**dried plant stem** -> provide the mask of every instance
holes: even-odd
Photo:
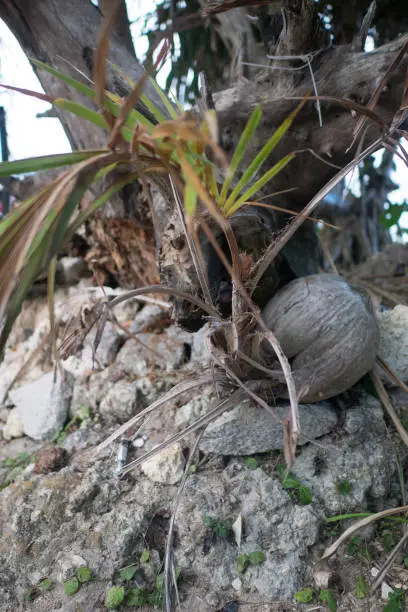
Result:
[[[192,461],[205,430],[204,429],[200,432],[199,432],[193,446],[190,451],[188,459],[186,463],[183,476],[174,502],[174,506],[169,524],[165,553],[164,572],[165,598],[166,612],[171,612],[171,598],[170,577],[170,573],[172,557],[172,547],[174,526],[177,512],[190,471]]]
[[[408,512],[408,506],[403,506],[396,508],[388,509],[369,516],[362,519],[350,527],[329,547],[325,550],[321,559],[322,560],[326,559],[333,555],[346,540],[357,531],[377,520],[398,514],[404,513]]]
[[[207,372],[198,378],[188,381],[184,381],[175,385],[172,389],[139,413],[122,425],[97,447],[97,452],[99,452],[108,446],[119,437],[132,427],[145,416],[157,408],[158,408],[167,402],[171,401],[180,395],[200,386],[216,382],[221,382],[225,381],[225,377],[222,377],[213,372]]]
[[[370,589],[370,593],[373,594],[377,589],[380,585],[389,569],[395,557],[398,552],[404,545],[408,539],[408,531],[406,531],[394,548],[393,548],[380,570],[375,580]]]
[[[182,225],[185,236],[199,282],[201,289],[206,300],[209,305],[214,308],[214,306],[209,287],[204,263],[201,255],[193,237],[191,236],[186,224],[183,206],[178,192],[171,174],[169,174],[169,179],[179,218]]]
[[[371,378],[373,382],[378,395],[381,401],[387,412],[394,424],[398,432],[406,446],[408,446],[408,434],[406,430],[403,426],[392,404],[388,394],[381,380],[376,372],[372,370],[371,374]]]
[[[231,396],[218,404],[204,415],[196,420],[193,424],[185,428],[158,445],[150,451],[126,465],[121,471],[121,475],[124,475],[146,461],[159,453],[165,448],[181,440],[187,435],[208,424],[225,411],[235,406],[237,402],[243,399],[241,391],[235,391]]]
[[[217,318],[218,320],[219,316],[217,310],[196,297],[178,289],[161,285],[151,285],[149,286],[132,290],[122,295],[116,297],[108,303],[109,308],[113,308],[120,303],[131,298],[137,297],[146,293],[153,293],[170,295],[174,295],[191,302],[208,314]]]

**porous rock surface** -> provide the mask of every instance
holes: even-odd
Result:
[[[77,423],[58,444],[41,451],[41,443],[26,437],[0,442],[0,610],[7,612],[19,609],[35,612],[105,610],[105,596],[110,586],[123,584],[118,570],[135,562],[138,571],[125,586],[154,591],[156,578],[162,569],[167,531],[184,462],[194,438],[188,437],[174,448],[173,470],[158,455],[150,461],[154,471],[139,467],[123,478],[117,477],[117,443],[98,454],[95,449],[115,428],[185,377],[199,372],[205,359],[204,333],[189,335],[176,329],[145,331],[135,314],[135,324],[146,347],[131,339],[120,346],[114,361],[95,373],[71,367],[74,383],[68,418]],[[182,612],[216,612],[231,602],[252,602],[256,609],[272,611],[303,609],[292,602],[295,591],[313,584],[316,561],[329,541],[321,537],[328,516],[349,512],[373,511],[401,503],[393,448],[378,401],[360,390],[349,397],[347,406],[319,404],[301,409],[303,415],[310,409],[310,425],[304,424],[302,445],[298,450],[293,473],[311,492],[310,504],[302,505],[296,492],[283,488],[279,466],[285,463],[280,449],[283,434],[274,433],[276,444],[266,437],[273,419],[249,408],[246,421],[241,407],[232,411],[233,419],[224,414],[209,432],[219,429],[218,448],[203,448],[195,458],[175,518],[174,559],[181,573],[179,586]],[[163,406],[138,434],[134,427],[131,434],[146,437],[143,449],[129,446],[128,460],[134,459],[201,415],[210,408],[214,390],[207,386]],[[83,584],[71,598],[64,591],[63,582],[74,575],[77,568],[84,565],[92,569],[93,580]],[[264,553],[264,561],[241,572],[237,568],[238,554]],[[227,537],[217,536],[208,526],[209,517],[228,528]],[[18,469],[3,462],[6,457],[21,457]],[[37,588],[44,576],[53,584],[47,591]],[[229,531],[235,522],[242,525],[240,536]],[[235,434],[221,430],[235,420]],[[61,456],[64,461],[47,461],[45,468],[43,458]],[[383,609],[369,599],[367,610]],[[151,551],[149,560],[140,560],[144,549]],[[339,483],[348,482],[348,492],[340,491]],[[256,428],[256,416],[261,420],[263,432]],[[238,428],[246,426],[246,435],[238,435]],[[252,463],[240,455],[254,454]],[[36,470],[35,454],[43,461]],[[287,412],[287,405],[280,408],[283,417]]]

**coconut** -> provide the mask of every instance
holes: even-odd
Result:
[[[343,278],[334,274],[317,274],[294,280],[276,293],[263,310],[262,315],[266,324],[276,336],[284,352],[291,363],[293,375],[299,400],[305,403],[315,402],[332,397],[350,388],[363,376],[373,368],[379,343],[379,329],[369,296],[360,287],[350,284]]]

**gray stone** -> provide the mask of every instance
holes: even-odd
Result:
[[[179,482],[183,475],[185,461],[182,452],[181,446],[178,444],[174,444],[164,449],[159,453],[141,465],[142,472],[153,482],[164,484],[175,484]]]
[[[139,333],[152,325],[165,315],[165,311],[162,307],[152,304],[145,304],[139,311],[136,315],[131,325],[130,331],[135,334]]]
[[[310,506],[295,506],[277,479],[267,475],[260,469],[250,471],[233,462],[220,473],[197,473],[189,478],[177,514],[176,526],[178,538],[175,554],[176,563],[182,570],[200,576],[201,590],[205,592],[214,591],[218,593],[237,587],[236,579],[241,579],[241,588],[244,593],[259,594],[266,599],[289,599],[307,581],[309,570],[304,560],[309,546],[317,542],[319,526],[323,519],[322,514]],[[240,550],[226,538],[217,538],[203,554],[203,543],[206,533],[204,522],[206,516],[216,517],[220,521],[230,525],[240,513],[244,528]],[[266,560],[260,565],[249,567],[245,573],[237,575],[236,563],[238,552],[248,554],[254,551],[263,551]]]
[[[283,427],[280,421],[288,415],[289,405],[272,407],[277,416],[277,420],[259,406],[248,402],[242,402],[232,410],[223,414],[208,426],[200,444],[200,450],[226,455],[249,455],[277,449],[283,449]],[[302,445],[312,439],[318,438],[332,431],[337,423],[337,416],[335,410],[326,402],[321,402],[316,404],[299,406],[299,414],[301,430],[301,435],[298,444]]]
[[[59,259],[57,267],[56,278],[56,283],[63,285],[72,285],[76,283],[85,276],[89,275],[89,270],[83,258],[77,257],[66,256]]]
[[[175,424],[177,428],[182,428],[192,424],[196,420],[211,408],[211,400],[210,393],[203,392],[203,394],[194,398],[179,408],[176,413],[175,420]]]
[[[115,363],[116,367],[124,371],[126,374],[134,376],[146,376],[152,368],[170,372],[181,367],[185,363],[186,357],[186,352],[185,339],[182,333],[176,327],[172,333],[169,327],[168,333],[163,334],[147,333],[142,333],[138,334],[139,343],[132,339],[128,340],[119,352]]]
[[[122,380],[111,386],[102,400],[99,407],[99,412],[106,422],[110,424],[118,423],[122,423],[128,420],[136,413],[137,401],[137,395],[138,389],[136,384]]]
[[[381,406],[375,398],[367,395],[361,397],[359,404],[346,410],[343,436],[337,436],[335,442],[325,437],[320,442],[320,447],[313,444],[303,447],[299,452],[294,469],[297,477],[312,490],[313,499],[322,504],[327,516],[359,511],[382,509],[384,501],[394,495],[398,496],[398,487],[394,491],[391,483],[396,480],[396,466],[394,458],[393,443],[387,431]]]
[[[379,354],[404,382],[408,382],[408,307],[403,305],[398,305],[391,310],[379,313],[380,341]],[[387,384],[392,384],[387,376]]]
[[[63,425],[67,417],[72,393],[72,378],[67,374],[63,382],[58,374],[54,383],[54,372],[49,372],[34,382],[22,386],[10,392],[11,397],[23,424],[25,434],[35,440],[42,440],[51,438],[56,435]]]
[[[14,438],[18,438],[24,436],[24,426],[20,416],[16,408],[8,411],[8,416],[7,421],[3,429],[2,433],[5,440],[10,440]]]
[[[8,419],[10,411],[9,408],[5,407],[1,407],[0,410],[0,422],[6,423]]]
[[[120,348],[125,343],[125,335],[119,328],[109,321],[105,325],[100,342],[96,351],[95,358],[96,363],[105,367],[113,363]],[[98,329],[95,326],[87,336],[82,353],[82,359],[86,362],[92,364],[94,340]]]

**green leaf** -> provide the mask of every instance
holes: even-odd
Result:
[[[247,568],[249,566],[250,562],[248,555],[244,554],[239,554],[237,558],[236,567],[237,565],[237,570],[239,573],[243,573]]]
[[[313,589],[311,588],[306,588],[299,591],[298,591],[294,594],[294,598],[297,603],[310,603],[313,599]]]
[[[94,89],[51,67],[44,63],[30,57],[30,61],[42,69],[57,77],[60,80],[66,83],[75,89],[75,90],[89,98],[95,99],[95,93]],[[153,128],[152,122],[141,114],[136,109],[132,109],[125,124],[130,130],[138,121],[150,130]],[[117,96],[106,91],[108,99],[105,100],[105,108],[111,112],[116,118],[120,112],[120,104],[116,101]]]
[[[300,486],[300,482],[298,478],[293,474],[292,473],[288,473],[284,478],[282,481],[282,485],[284,489],[298,489]]]
[[[92,577],[92,571],[89,567],[85,566],[82,566],[76,569],[76,575],[80,583],[82,583],[90,581]]]
[[[258,467],[258,463],[256,459],[252,457],[244,457],[243,460],[244,463],[248,469],[253,470],[257,469]]]
[[[251,565],[257,565],[262,564],[265,560],[265,553],[262,551],[254,551],[250,553],[249,552],[248,558],[249,556],[249,561]]]
[[[363,599],[369,594],[370,590],[369,584],[367,582],[362,576],[358,576],[355,592],[357,598],[362,599]]]
[[[256,193],[273,178],[295,157],[295,153],[290,153],[283,158],[278,162],[259,179],[234,203],[232,199],[230,206],[228,206],[228,201],[225,205],[224,211],[227,216],[231,215],[239,209],[244,204],[251,199],[252,196]],[[238,191],[236,195],[240,193]]]
[[[350,493],[353,487],[352,483],[350,481],[346,480],[341,480],[336,483],[336,488],[339,494],[342,495],[346,495]]]
[[[100,128],[104,129],[108,129],[109,127],[105,119],[101,114],[96,111],[92,110],[85,106],[72,101],[60,98],[56,98],[53,103],[54,105],[79,117],[84,119]]]
[[[139,588],[133,588],[128,590],[128,592],[126,596],[125,603],[128,606],[144,606],[148,605],[149,601],[149,597],[147,591]]]
[[[183,112],[181,104],[177,111],[171,101],[162,90],[157,83],[152,77],[149,77],[149,81],[156,91],[160,97],[168,112],[170,117],[174,120],[178,119],[179,114]]]
[[[304,485],[300,485],[299,488],[300,504],[303,505],[307,505],[311,503],[312,503],[312,493],[310,489],[306,486]]]
[[[63,583],[63,587],[65,592],[68,596],[71,596],[76,593],[79,589],[80,585],[78,579],[75,577],[68,580]]]
[[[388,597],[388,601],[383,608],[383,612],[403,612],[404,608],[403,606],[405,597],[403,589],[396,589],[389,593]]]
[[[361,536],[355,536],[349,541],[347,549],[347,553],[351,556],[355,555],[358,551],[361,546]]]
[[[164,573],[160,573],[156,578],[155,586],[157,591],[162,592],[164,588]]]
[[[44,590],[49,590],[52,586],[53,583],[52,582],[49,578],[45,578],[41,580],[40,580],[37,586],[41,589]]]
[[[215,532],[216,535],[220,537],[228,537],[230,533],[230,529],[223,523],[214,517],[210,516],[205,516],[203,520],[204,525]]]
[[[95,94],[93,88],[92,88],[53,68],[47,64],[40,61],[30,56],[30,62],[42,69],[46,71],[72,87],[77,91],[82,94],[88,97],[94,97]]]
[[[115,609],[119,607],[125,598],[125,588],[122,586],[113,586],[107,591],[105,602],[105,606],[109,609]]]
[[[388,532],[387,532],[383,534],[382,539],[386,552],[390,553],[395,544],[395,539],[393,534]]]
[[[184,199],[185,211],[186,215],[192,217],[195,215],[197,204],[197,200],[198,196],[196,191],[190,182],[186,182],[184,190]]]
[[[321,590],[319,596],[321,601],[325,603],[329,608],[330,612],[336,612],[337,608],[336,602],[330,590]]]
[[[119,573],[121,580],[128,582],[129,581],[133,578],[137,571],[137,566],[138,565],[134,564],[123,568],[119,571]]]
[[[150,550],[146,548],[145,548],[142,553],[140,558],[140,562],[141,564],[146,563],[150,561]]]
[[[395,225],[399,223],[402,214],[408,211],[408,202],[404,200],[404,202],[400,204],[389,203],[388,207],[385,211],[380,217],[380,221],[384,228],[389,229]]]
[[[225,211],[232,207],[236,199],[242,191],[249,183],[260,169],[268,157],[278,144],[292,124],[297,114],[305,102],[303,101],[281,124],[261,150],[250,164],[226,201],[224,208]]]
[[[220,207],[222,208],[225,202],[229,188],[234,177],[235,173],[243,158],[247,150],[249,143],[253,136],[262,118],[262,112],[261,108],[258,104],[254,109],[242,133],[239,141],[236,147],[230,164],[228,170],[227,175],[224,181],[221,191],[219,202]]]
[[[110,151],[106,150],[87,150],[61,154],[36,157],[0,163],[0,177],[10,176],[25,173],[35,172],[74,164],[98,155],[105,154]]]

